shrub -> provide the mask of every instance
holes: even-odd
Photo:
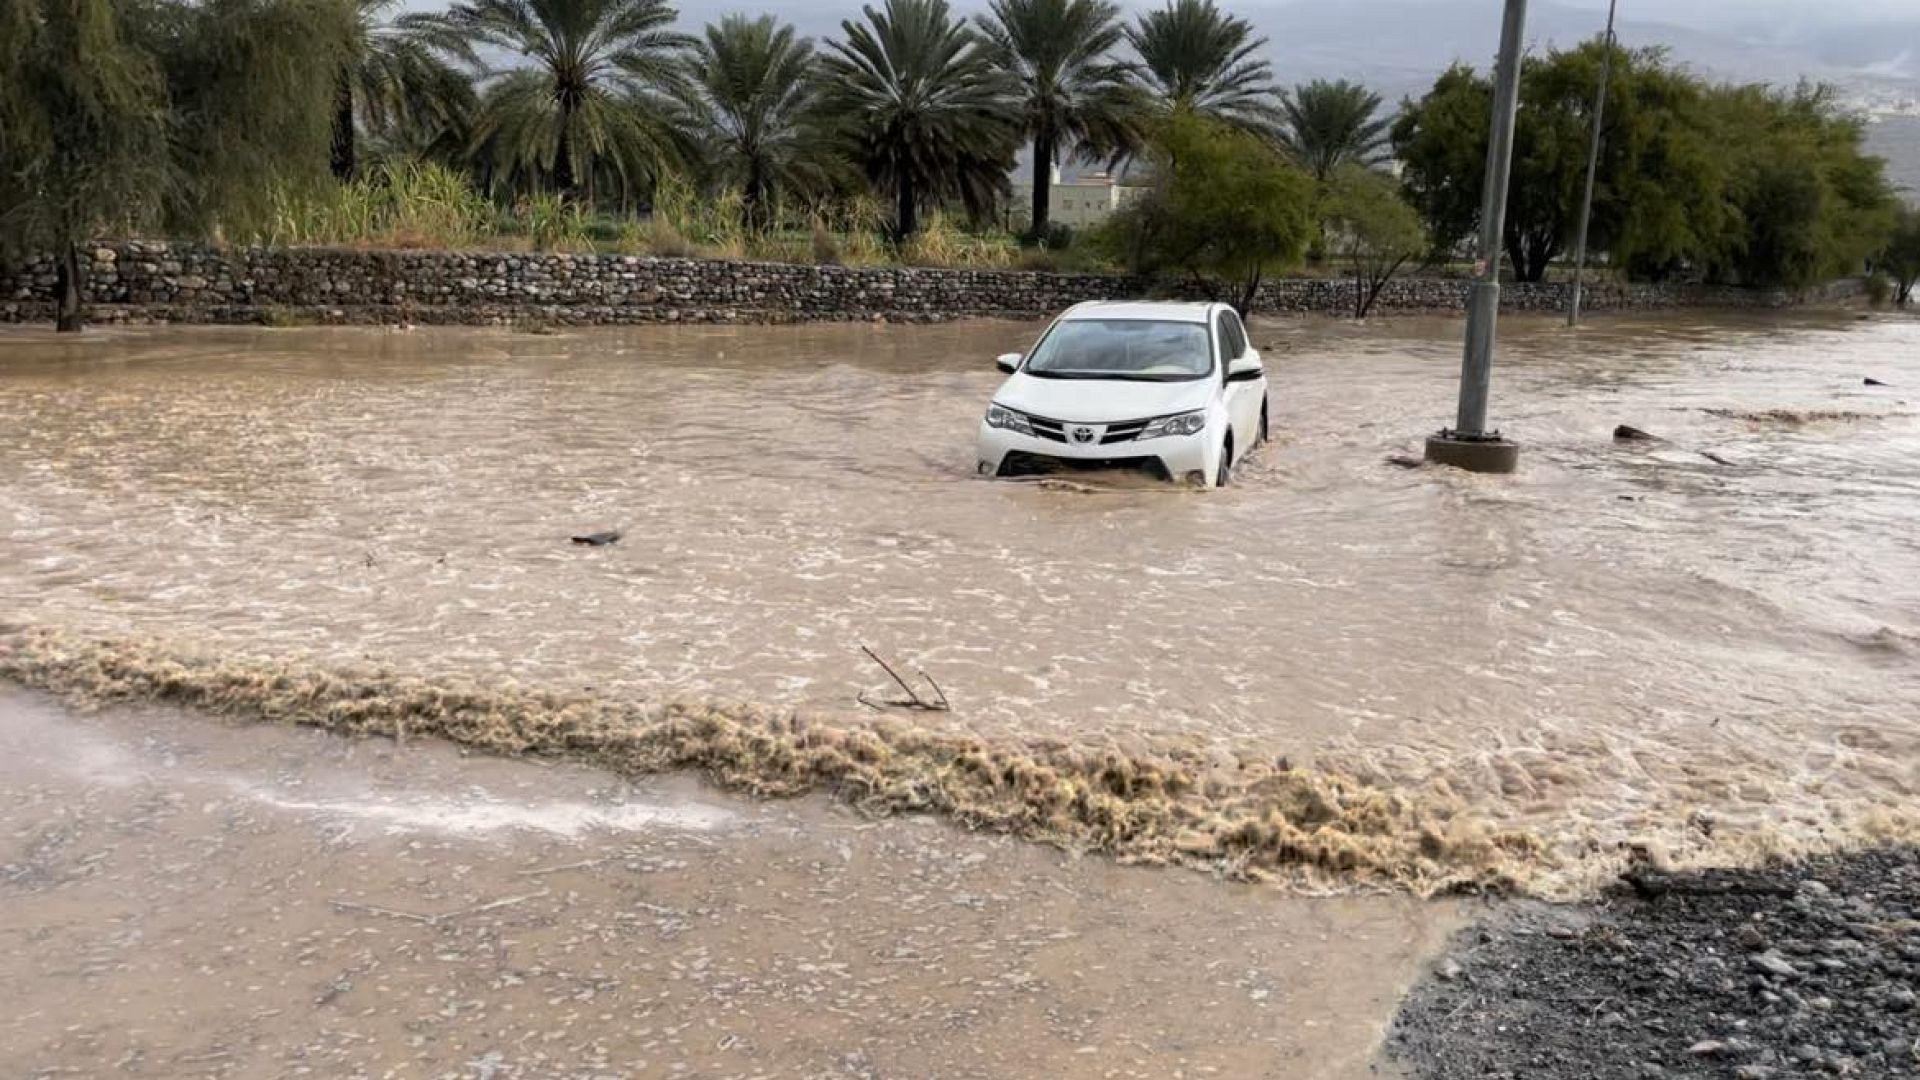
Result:
[[[328,183],[316,190],[300,191],[282,185],[269,194],[269,227],[263,241],[278,245],[358,245],[411,248],[423,247],[470,248],[489,232],[495,216],[494,207],[472,187],[464,175],[436,163],[388,163],[347,184]]]
[[[535,249],[545,251],[584,251],[592,249],[587,234],[587,215],[581,204],[556,194],[542,192],[522,200],[516,207],[515,216],[523,231]]]
[[[1868,275],[1865,280],[1865,290],[1869,303],[1875,307],[1885,306],[1893,294],[1893,282],[1883,273],[1877,271]]]
[[[822,221],[816,218],[811,228],[811,249],[813,261],[821,265],[840,265],[842,258],[840,247],[833,234]]]

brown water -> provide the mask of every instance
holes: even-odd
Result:
[[[354,741],[288,728],[230,725],[142,705],[76,717],[33,695],[0,686],[0,977],[11,999],[0,1015],[0,1072],[9,1077],[412,1077],[469,1080],[804,1077],[1079,1078],[1258,1077],[1321,1080],[1380,1077],[1371,1061],[1402,992],[1462,919],[1459,904],[1388,896],[1306,899],[1082,858],[914,818],[878,826],[821,800],[752,804],[721,798],[677,776],[626,783],[593,768],[536,766],[453,753],[444,745]]]
[[[1659,841],[1682,859],[1716,859],[1920,831],[1920,393],[1920,323],[1898,319],[1682,317],[1609,321],[1573,334],[1547,323],[1508,320],[1495,392],[1495,418],[1528,445],[1521,475],[1501,480],[1383,464],[1451,415],[1459,324],[1267,324],[1277,439],[1217,494],[1122,481],[1083,490],[983,481],[971,475],[973,427],[997,379],[988,357],[1027,342],[1034,326],[688,328],[582,333],[170,330],[101,332],[75,343],[15,332],[0,342],[0,611],[15,622],[195,649],[490,678],[632,700],[685,694],[799,708],[860,722],[855,693],[885,694],[885,677],[858,652],[865,642],[937,677],[956,709],[910,722],[1009,742],[1027,740],[1317,765],[1548,843],[1525,876],[1549,891],[1590,882],[1630,839]],[[568,534],[617,527],[627,536],[611,548],[574,548]],[[1672,441],[1615,446],[1608,433],[1624,421]]]

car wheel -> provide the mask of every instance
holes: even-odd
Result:
[[[1224,488],[1229,484],[1233,451],[1233,445],[1230,437],[1224,442],[1215,482],[1215,488]]]
[[[1259,419],[1258,438],[1257,444],[1264,444],[1269,441],[1270,437],[1268,414],[1268,402],[1264,397]]]

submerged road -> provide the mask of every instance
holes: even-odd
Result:
[[[0,980],[11,1000],[0,1016],[0,1071],[9,1076],[326,1077],[1327,1077],[1370,1077],[1384,1028],[1405,988],[1462,917],[1460,906],[1395,897],[1292,898],[1182,872],[1127,868],[918,819],[871,823],[820,799],[760,804],[716,795],[685,776],[631,783],[590,768],[469,756],[443,744],[354,741],[303,729],[230,723],[148,706],[77,715],[38,695],[0,688]]]

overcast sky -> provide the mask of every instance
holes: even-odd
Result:
[[[1730,29],[1735,25],[1750,25],[1757,20],[1815,26],[1892,19],[1920,19],[1920,0],[1620,0],[1622,17],[1644,22],[1665,22],[1712,29]],[[685,16],[703,21],[729,11],[807,11],[821,14],[857,11],[861,3],[881,0],[779,0],[771,5],[733,0],[678,0],[677,6]],[[1468,12],[1499,11],[1503,0],[1411,0],[1437,8],[1450,7]],[[1283,7],[1302,2],[1340,7],[1340,0],[1216,0],[1224,7]],[[1561,5],[1606,10],[1608,0],[1550,0]],[[416,10],[445,8],[447,0],[406,0],[405,7]],[[1121,0],[1124,6],[1135,9],[1159,6],[1159,0]],[[949,0],[964,10],[984,5],[973,0]]]
[[[1622,9],[1646,20],[1668,21],[1693,25],[1727,19],[1759,15],[1771,18],[1796,18],[1814,23],[1839,21],[1910,17],[1920,14],[1920,6],[1910,0],[1775,0],[1638,0],[1621,0]],[[1575,6],[1605,9],[1606,0],[1560,0]],[[1459,2],[1455,0],[1433,0],[1437,2]]]

